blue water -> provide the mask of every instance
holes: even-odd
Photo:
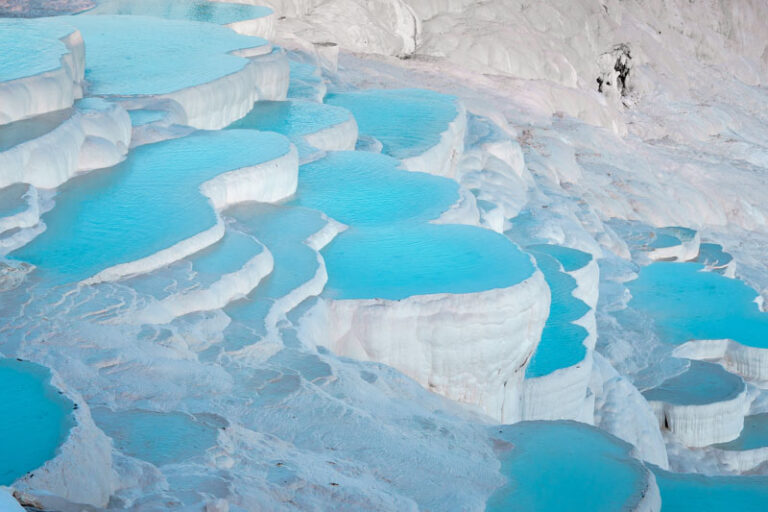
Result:
[[[339,222],[349,225],[380,225],[403,221],[423,221],[437,218],[459,199],[458,186],[455,181],[427,174],[400,170],[398,160],[380,154],[348,151],[328,153],[326,157],[300,167],[299,180],[295,204],[322,211]]]
[[[690,368],[681,374],[668,379],[655,388],[643,392],[644,397],[650,401],[659,401],[681,405],[700,405],[729,400],[734,398],[745,389],[745,383],[739,376],[729,373],[719,365],[713,363],[698,361],[690,361]]]
[[[231,207],[224,213],[235,220],[235,227],[255,237],[269,249],[274,259],[274,269],[246,299],[230,304],[224,311],[235,321],[249,327],[258,335],[266,334],[264,320],[272,304],[313,277],[318,269],[317,253],[304,243],[307,238],[324,227],[327,221],[322,218],[319,212],[303,208],[264,204],[248,203]],[[251,339],[245,341],[252,343],[257,340]]]
[[[73,16],[53,18],[48,22],[54,25],[72,25],[81,31],[86,46],[86,78],[89,84],[88,91],[90,95],[153,95],[173,92],[185,88],[209,82],[242,69],[247,63],[248,59],[229,54],[235,50],[258,47],[268,43],[263,39],[240,35],[227,28],[208,23],[170,20],[141,16]]]
[[[347,121],[351,119],[351,115],[346,109],[309,101],[293,100],[291,101],[260,101],[255,103],[251,111],[243,118],[231,124],[228,128],[247,129],[252,129],[277,132],[287,136],[297,147],[302,160],[317,151],[304,141],[303,136],[312,134]]]
[[[255,103],[251,111],[243,118],[233,123],[229,128],[243,128],[277,132],[287,136],[299,136],[315,133],[329,127],[351,120],[351,113],[345,109],[308,101],[295,100],[293,101],[260,101]]]
[[[764,512],[768,506],[768,477],[760,476],[740,476],[736,477],[673,473],[653,467],[662,498],[662,512],[724,512],[728,511],[739,512]]]
[[[681,244],[681,240],[676,237],[675,236],[663,233],[657,233],[652,239],[650,243],[649,242],[649,247],[656,249],[667,248],[676,246]]]
[[[160,110],[137,109],[128,111],[131,120],[132,126],[142,126],[163,119],[167,114],[167,112]]]
[[[263,245],[250,236],[236,231],[228,229],[221,241],[214,245],[199,252],[189,259],[192,263],[192,269],[197,275],[197,280],[205,285],[213,283],[222,275],[234,272],[241,269],[248,261],[263,251]]]
[[[714,445],[718,448],[725,450],[742,451],[768,447],[768,413],[746,416],[744,420],[744,427],[739,437],[732,441],[725,443]]]
[[[398,300],[414,295],[441,293],[469,293],[512,286],[531,276],[534,268],[528,256],[505,237],[492,231],[465,225],[453,225],[404,223],[399,225],[350,229],[342,233],[322,251],[329,275],[326,293],[335,299],[356,299],[379,298]]]
[[[111,266],[145,257],[212,227],[216,221],[216,215],[207,199],[198,191],[201,184],[220,174],[280,157],[289,151],[289,141],[278,134],[245,130],[230,130],[219,132],[201,132],[182,138],[139,147],[131,151],[126,161],[112,168],[91,173],[65,183],[56,199],[56,207],[44,217],[47,230],[26,246],[11,254],[15,258],[35,264],[55,282],[79,281]]]
[[[24,197],[29,191],[29,185],[23,184],[15,184],[4,188],[0,189],[0,217],[8,217],[19,213],[27,209],[28,205]]]
[[[553,244],[536,244],[528,247],[538,253],[544,253],[556,259],[562,265],[564,272],[573,272],[582,268],[589,264],[592,260],[591,254],[571,248]]]
[[[599,429],[580,423],[565,421],[546,422],[535,421],[494,428],[494,434],[500,441],[496,446],[507,443],[507,451],[501,454],[501,472],[509,480],[488,499],[486,512],[542,512],[546,511],[593,512],[632,510],[643,495],[647,476],[646,470],[640,462],[630,457],[631,446]]]
[[[73,404],[50,385],[50,372],[43,367],[27,362],[21,362],[14,359],[0,359],[0,401],[3,405],[3,414],[0,423],[0,485],[9,485],[17,479],[38,468],[52,458],[74,424],[74,419],[72,415]]]
[[[125,454],[151,463],[157,466],[181,462],[204,455],[205,451],[216,443],[218,435],[218,426],[183,413],[165,413],[137,410],[114,412],[104,408],[94,408],[92,412],[95,423],[114,441],[116,448]]]
[[[343,107],[351,111],[357,122],[360,134],[375,137],[383,144],[383,152],[398,159],[403,159],[419,155],[439,143],[441,135],[458,115],[457,101],[455,97],[421,89],[394,89],[390,90],[370,90],[333,94],[328,94],[325,98],[326,103]]]
[[[583,361],[586,355],[586,348],[583,343],[589,333],[584,327],[571,323],[585,315],[590,309],[585,303],[572,295],[577,286],[576,280],[562,270],[559,262],[549,254],[540,252],[535,246],[531,251],[536,258],[537,265],[544,275],[551,292],[551,300],[550,311],[541,338],[534,355],[526,370],[526,377],[531,378],[545,376],[559,369],[573,366]],[[569,263],[581,263],[571,261],[572,253],[551,248],[557,246],[547,246],[545,250],[563,255]]]
[[[72,28],[57,24],[50,24],[43,20],[6,19],[0,18],[0,48],[2,48],[2,58],[0,58],[0,82],[8,81],[35,75],[61,68],[61,57],[69,52],[61,39],[72,33]]]
[[[321,90],[323,79],[317,67],[312,65],[292,60],[290,62],[290,82],[287,97],[291,99],[298,99],[313,100],[317,99],[320,90]]]
[[[273,12],[270,8],[261,6],[238,3],[212,2],[208,0],[98,0],[98,5],[82,14],[96,14],[143,15],[175,20],[186,20],[219,24],[224,25],[240,21],[260,18],[268,15]]]
[[[710,243],[701,243],[699,253],[697,260],[697,262],[709,267],[721,267],[731,262],[733,258],[730,254],[724,251],[721,245]]]
[[[632,295],[629,306],[650,315],[653,319],[662,341],[673,344],[678,344],[697,339],[732,339],[745,345],[763,348],[768,348],[768,314],[761,312],[754,300],[758,294],[741,281],[725,277],[717,273],[703,271],[703,264],[658,262],[642,268],[637,279],[626,284]]]

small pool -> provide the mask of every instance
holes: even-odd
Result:
[[[59,446],[63,443],[74,424],[73,403],[61,394],[50,383],[50,373],[46,368],[32,363],[0,358],[0,399],[3,403],[4,411],[0,427],[0,485],[11,485],[15,480],[40,467],[46,462],[54,457]]]
[[[709,268],[714,268],[716,269],[724,267],[733,261],[733,257],[729,253],[725,252],[721,245],[712,243],[702,243],[700,246],[699,255],[697,259],[697,262],[702,264]]]
[[[310,101],[294,100],[289,101],[257,101],[250,112],[243,118],[231,124],[228,128],[245,129],[252,129],[277,132],[286,136],[296,145],[302,158],[317,152],[302,137],[320,132],[325,129],[350,121],[352,117],[348,110],[341,108]]]
[[[768,413],[745,416],[743,429],[739,437],[732,441],[715,445],[715,447],[723,450],[740,451],[745,451],[768,447]]]
[[[560,264],[565,272],[573,272],[581,269],[587,266],[592,260],[592,255],[588,253],[575,249],[554,244],[535,244],[528,247],[533,251],[546,254],[556,259]]]
[[[578,284],[575,279],[563,271],[558,260],[544,252],[539,252],[537,247],[529,248],[536,258],[537,265],[544,275],[551,292],[551,302],[549,315],[534,355],[526,370],[526,378],[532,378],[545,376],[559,369],[573,366],[584,360],[586,353],[584,342],[589,333],[584,327],[572,323],[585,315],[591,309],[583,302],[572,295]],[[583,258],[576,260],[575,255],[568,251],[561,251],[551,246],[546,246],[547,252],[561,254],[571,266],[581,263]]]
[[[404,159],[420,155],[440,142],[442,134],[457,117],[459,110],[456,97],[422,89],[390,89],[388,90],[367,90],[332,94],[328,94],[325,98],[326,103],[343,107],[352,112],[358,125],[360,134],[374,137],[383,144],[383,152],[398,159]]]
[[[637,279],[626,284],[632,295],[629,306],[647,314],[653,319],[662,341],[673,344],[681,344],[691,340],[732,339],[742,344],[760,348],[768,348],[768,314],[760,311],[756,302],[757,293],[741,281],[725,277],[717,273],[705,271],[703,265],[696,263],[657,262],[642,268]]]
[[[322,251],[329,275],[326,294],[333,299],[363,299],[378,298],[398,300],[415,295],[443,293],[463,294],[508,287],[519,283],[531,276],[535,270],[530,258],[505,237],[492,231],[471,226],[422,223],[405,223],[379,227],[352,228],[342,233]]]
[[[90,15],[94,14],[103,15],[142,15],[177,20],[187,20],[225,25],[245,20],[260,18],[270,15],[273,11],[267,7],[240,3],[214,2],[207,0],[98,0],[97,5],[81,14]]]
[[[72,180],[63,186],[56,198],[56,207],[43,217],[48,229],[29,244],[10,254],[14,258],[35,264],[55,282],[70,282],[85,279],[108,267],[146,257],[214,226],[217,220],[216,214],[207,199],[199,190],[200,185],[220,174],[275,159],[290,151],[289,141],[278,134],[245,130],[229,130],[221,132],[198,132],[189,136],[139,147],[131,151],[126,161],[110,169],[96,171]]]
[[[730,400],[735,398],[745,390],[745,384],[741,377],[728,372],[718,364],[699,361],[690,361],[690,366],[686,371],[665,381],[655,388],[643,392],[643,396],[650,401],[657,401],[679,405],[702,405]]]
[[[507,449],[501,453],[501,472],[508,480],[507,484],[497,490],[487,502],[486,512],[507,512],[511,511],[530,512],[548,511],[591,512],[613,512],[623,510],[634,510],[645,494],[648,481],[648,470],[638,461],[630,456],[630,445],[594,427],[571,421],[532,421],[494,428],[494,436],[500,441],[496,446]]]
[[[458,186],[455,181],[423,173],[405,171],[400,168],[398,161],[385,155],[366,152],[347,151],[328,153],[324,158],[300,167],[298,188],[294,204],[322,211],[337,221],[353,226],[389,224],[402,221],[425,221],[434,219],[447,210],[459,199]]]
[[[141,410],[134,410],[114,412],[105,408],[93,408],[92,414],[97,426],[113,439],[117,449],[125,454],[148,462],[157,466],[181,462],[196,457],[203,456],[206,450],[216,444],[219,430],[225,423],[217,424],[216,420],[175,412],[165,413]]]

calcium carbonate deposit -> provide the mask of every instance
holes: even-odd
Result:
[[[768,510],[768,30],[768,2],[756,0],[0,0],[0,399],[0,512],[192,511],[207,512],[303,511],[756,512]]]

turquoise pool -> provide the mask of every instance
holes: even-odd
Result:
[[[89,84],[88,91],[90,95],[159,95],[206,83],[241,70],[248,63],[247,59],[231,54],[236,50],[259,47],[268,44],[264,39],[236,34],[231,30],[214,24],[172,20],[141,16],[104,15],[100,16],[70,16],[50,19],[50,25],[74,26],[82,33],[86,48],[86,78]]]
[[[392,89],[388,90],[366,90],[332,94],[328,94],[325,98],[326,103],[343,107],[352,112],[357,122],[360,134],[375,137],[383,144],[383,152],[398,159],[403,159],[420,155],[440,142],[441,134],[448,129],[449,125],[458,115],[458,106],[456,97],[422,89]]]
[[[32,20],[0,18],[0,46],[3,50],[3,54],[0,60],[0,82],[10,81],[58,69],[61,67],[61,57],[70,52],[61,39],[72,33],[75,28],[55,23],[48,23],[44,20]]]
[[[690,361],[690,367],[684,372],[665,381],[655,388],[642,392],[646,399],[652,401],[658,401],[681,405],[701,405],[735,399],[745,388],[745,383],[739,376],[729,373],[719,365],[713,363],[698,361]]]
[[[630,445],[594,427],[571,421],[534,421],[496,427],[493,434],[500,442],[497,446],[508,443],[507,448],[501,455],[501,472],[508,480],[507,484],[497,490],[487,502],[486,512],[531,512],[550,511],[589,512],[614,512],[622,510],[632,510],[646,493],[647,471],[640,462],[630,456]]]
[[[278,134],[245,130],[230,130],[219,132],[199,132],[182,138],[139,147],[133,150],[125,161],[113,168],[90,173],[64,184],[56,198],[56,207],[44,217],[47,230],[29,244],[10,255],[15,258],[35,264],[55,282],[79,281],[114,265],[143,258],[212,227],[216,222],[216,214],[208,201],[199,190],[201,184],[220,174],[274,159],[286,154],[290,148],[288,140]]]
[[[768,447],[768,413],[745,416],[743,429],[739,437],[732,441],[714,446],[723,450],[744,451]]]
[[[270,15],[273,11],[267,7],[240,3],[214,2],[207,0],[98,0],[97,5],[81,14],[89,15],[93,14],[104,15],[142,15],[174,20],[187,20],[225,25],[241,21],[259,18]]]
[[[398,300],[415,295],[442,293],[463,294],[513,286],[531,276],[535,270],[530,258],[505,237],[492,231],[465,225],[453,225],[404,223],[400,225],[349,229],[341,234],[323,250],[329,277],[325,294],[336,299],[358,299],[379,298]]]
[[[677,344],[698,339],[732,339],[745,345],[761,348],[768,348],[768,314],[760,311],[756,302],[757,293],[741,281],[725,277],[717,273],[704,271],[703,265],[696,263],[657,262],[642,268],[637,279],[626,284],[633,297],[628,306],[648,314],[653,320],[663,342]]]
[[[572,295],[578,284],[575,279],[563,271],[558,260],[535,247],[529,248],[536,259],[537,265],[544,275],[550,289],[551,297],[550,312],[535,353],[526,370],[526,378],[532,378],[545,376],[557,370],[575,365],[584,360],[586,353],[584,342],[589,332],[583,327],[572,323],[585,315],[591,309],[583,302]],[[581,263],[583,258],[571,262],[575,255],[567,251],[560,251],[549,246],[545,250],[563,255],[570,266]]]
[[[53,458],[58,448],[66,438],[70,429],[74,426],[73,403],[62,395],[50,383],[50,373],[47,369],[36,364],[9,359],[0,359],[0,396],[5,411],[0,426],[0,485],[9,485],[19,478],[43,465],[47,461]]]
[[[768,503],[768,477],[756,476],[723,477],[675,473],[653,468],[662,498],[662,512],[722,512],[726,511],[751,512],[764,512]]]
[[[425,221],[437,218],[459,199],[458,186],[455,181],[423,173],[405,171],[399,168],[399,162],[389,156],[373,153],[349,151],[328,153],[324,158],[301,166],[299,172],[299,183],[294,204],[322,211],[339,222],[356,226],[389,224],[402,221]]]

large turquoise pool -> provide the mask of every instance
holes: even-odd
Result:
[[[26,246],[11,254],[15,258],[35,264],[55,282],[79,281],[114,265],[143,258],[212,227],[216,222],[216,214],[206,197],[198,190],[201,184],[220,174],[275,159],[290,151],[289,141],[278,134],[245,130],[230,130],[221,132],[201,132],[182,138],[139,147],[133,150],[125,161],[113,168],[90,173],[66,183],[56,198],[56,207],[44,217],[47,230]]]
[[[208,23],[171,20],[142,16],[105,15],[101,16],[71,16],[51,19],[50,25],[74,26],[82,33],[86,49],[86,74],[89,95],[159,95],[206,83],[240,70],[248,63],[247,59],[231,54],[236,50],[259,47],[268,44],[264,39],[240,35],[227,28]]]
[[[355,299],[378,298],[397,300],[414,295],[442,293],[462,294],[512,286],[531,276],[534,270],[530,258],[505,237],[492,231],[471,226],[422,223],[405,223],[373,228],[352,228],[342,233],[321,252],[325,259],[329,277],[326,293],[335,299]]]

